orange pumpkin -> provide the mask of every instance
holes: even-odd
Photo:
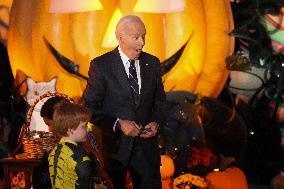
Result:
[[[86,84],[85,80],[78,78],[64,70],[49,51],[43,39],[44,37],[62,54],[79,65],[81,74],[87,75],[90,60],[112,49],[101,46],[103,39],[112,16],[118,7],[124,15],[129,14],[137,14],[144,20],[147,30],[146,45],[144,50],[159,57],[161,61],[165,60],[175,53],[188,40],[189,40],[177,64],[163,78],[166,91],[173,90],[185,90],[190,92],[199,93],[206,96],[217,96],[223,87],[228,75],[224,63],[225,57],[233,52],[234,40],[226,34],[233,29],[233,25],[230,4],[229,0],[191,0],[185,1],[186,7],[182,12],[163,14],[141,13],[132,13],[136,0],[100,0],[103,6],[103,10],[87,12],[67,14],[63,14],[47,13],[50,0],[14,0],[11,8],[10,25],[8,35],[8,51],[12,69],[14,76],[18,71],[22,71],[36,81],[49,81],[53,76],[58,76],[57,89],[59,92],[68,94],[71,97],[81,96]],[[164,21],[166,19],[166,32],[164,33]]]
[[[208,189],[216,189],[214,188],[223,189],[248,189],[248,184],[246,178],[244,174],[239,168],[235,167],[230,167],[232,168],[228,168],[224,171],[220,172],[213,172],[209,173],[206,177],[206,179],[208,183]]]
[[[171,157],[167,155],[161,155],[161,162],[160,171],[162,180],[165,179],[167,179],[171,177],[172,176],[173,176],[175,170],[174,163]]]

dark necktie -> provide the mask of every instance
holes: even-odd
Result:
[[[130,64],[129,71],[129,78],[128,78],[132,93],[135,105],[137,105],[139,101],[139,87],[137,75],[135,64],[135,60],[129,60]]]

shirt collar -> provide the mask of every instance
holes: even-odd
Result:
[[[75,142],[70,140],[65,137],[63,137],[60,139],[60,143],[65,143],[66,142],[71,143],[75,145],[79,145]]]
[[[131,59],[127,57],[122,51],[120,47],[118,47],[119,53],[123,63],[125,65],[129,64],[129,59]]]

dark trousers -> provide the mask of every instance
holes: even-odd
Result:
[[[112,180],[114,187],[114,189],[125,189],[125,182],[126,178],[127,170],[129,170],[134,189],[161,189],[161,185],[160,166],[159,162],[155,162],[147,160],[144,153],[141,148],[141,147],[135,145],[132,152],[128,165],[126,167],[124,166],[119,162],[113,159],[110,161],[110,165],[108,170],[107,171],[109,175]]]

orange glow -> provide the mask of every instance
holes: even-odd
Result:
[[[52,13],[69,13],[80,12],[96,10],[101,10],[103,9],[102,5],[99,0],[59,0],[51,0],[50,5],[49,12]]]
[[[121,10],[117,8],[114,13],[111,19],[107,28],[106,33],[103,40],[102,46],[105,47],[111,48],[112,47],[116,47],[118,44],[117,40],[115,35],[116,25],[118,22],[123,16]]]
[[[152,1],[146,0],[137,0],[136,4],[133,11],[135,12],[139,12],[156,13],[161,13],[178,12],[184,10],[184,4],[183,0],[156,0]]]

